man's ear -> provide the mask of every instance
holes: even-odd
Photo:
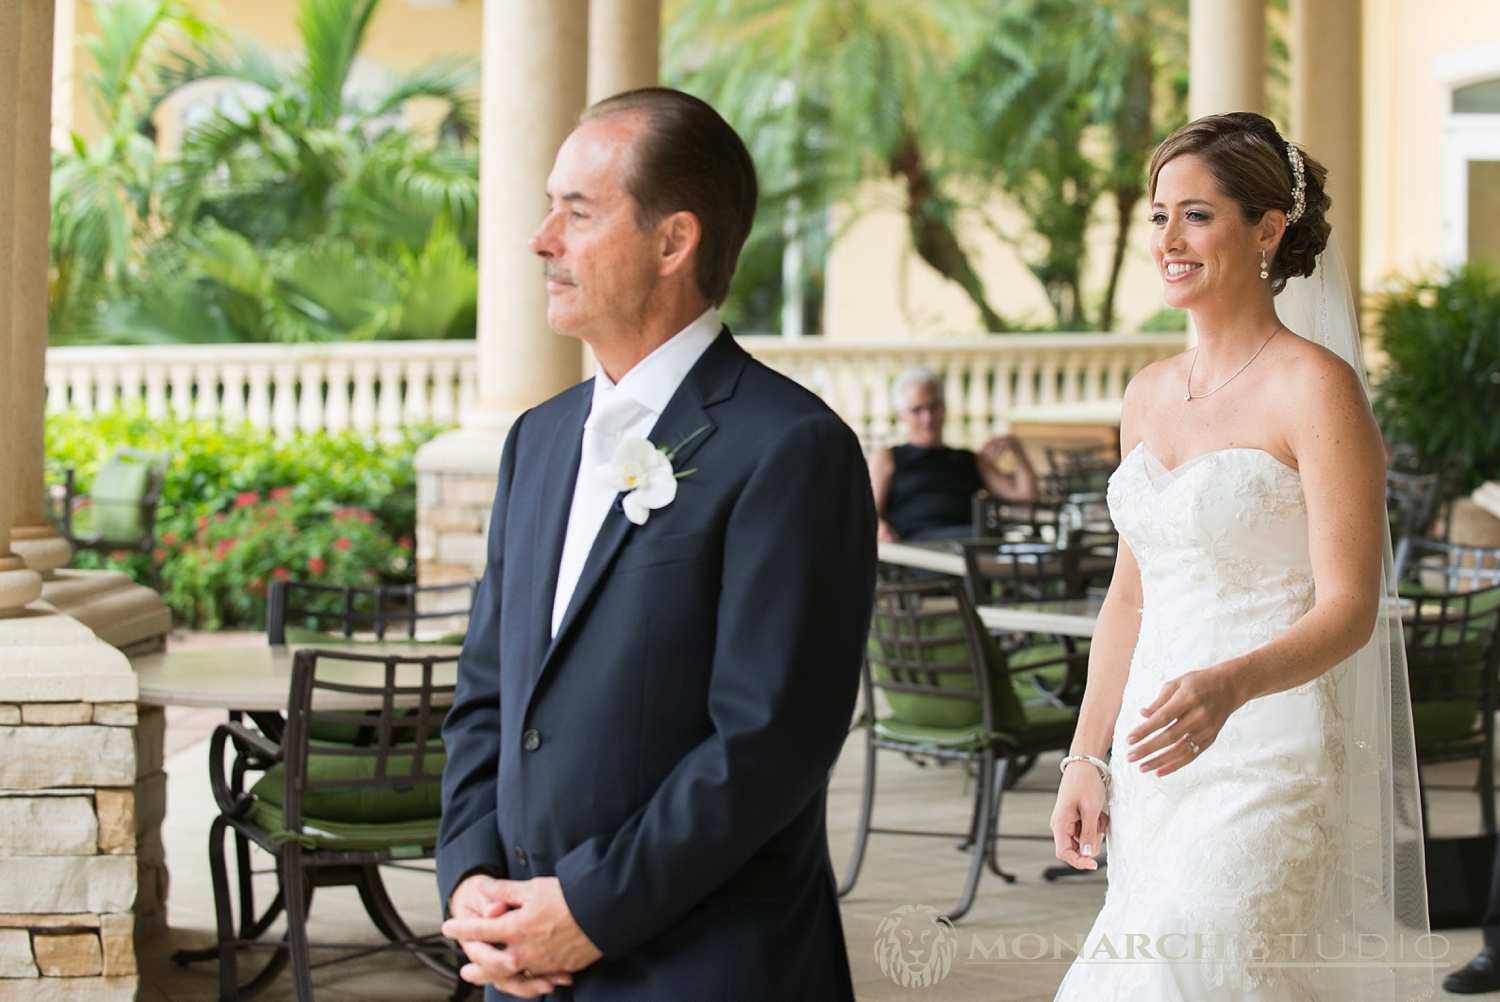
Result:
[[[702,233],[701,223],[695,214],[687,211],[678,211],[663,218],[656,226],[656,255],[658,259],[658,274],[664,277],[678,272],[685,267],[700,244]]]

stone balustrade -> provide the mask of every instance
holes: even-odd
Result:
[[[311,344],[267,344],[59,347],[47,349],[47,411],[73,410],[88,415],[141,404],[152,417],[241,420],[284,436],[327,430],[393,431],[410,424],[452,425],[473,403],[477,373],[474,341],[406,341]]]
[[[149,415],[245,421],[283,435],[349,428],[387,432],[415,423],[454,424],[474,404],[477,361],[474,341],[413,341],[286,345],[264,344],[50,348],[47,357],[47,410],[90,414],[142,404]],[[1181,350],[1184,338],[1176,334],[1029,334],[897,343],[865,344],[745,336],[739,340],[754,356],[820,394],[871,445],[891,440],[897,425],[889,391],[894,378],[911,365],[923,365],[944,377],[949,403],[949,440],[976,443],[1007,428],[1010,413],[1017,408],[1120,399],[1127,379],[1146,364]]]
[[[868,344],[753,337],[739,339],[756,358],[818,393],[859,435],[866,446],[889,443],[899,437],[891,384],[908,367],[923,366],[943,378],[947,403],[946,439],[951,443],[976,445],[1008,429],[1011,414],[1021,408],[1121,400],[1127,379],[1149,363],[1184,350],[1183,334],[1063,333],[1011,335],[925,341]]]

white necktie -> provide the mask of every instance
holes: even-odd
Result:
[[[592,410],[585,424],[582,445],[582,462],[579,475],[597,486],[597,490],[608,491],[612,503],[615,492],[597,482],[595,473],[600,465],[609,463],[625,429],[647,413],[648,408],[611,387],[603,387],[595,396]]]
[[[575,590],[584,565],[600,528],[618,493],[596,475],[597,468],[609,462],[626,429],[652,411],[611,386],[601,386],[596,392],[591,412],[584,426],[581,461],[560,561],[552,615],[552,632],[555,636]]]

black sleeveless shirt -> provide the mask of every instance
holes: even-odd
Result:
[[[903,539],[921,530],[968,525],[972,520],[972,496],[984,486],[978,472],[976,454],[969,450],[943,447],[931,449],[908,445],[893,446],[894,467],[886,509],[886,520]]]

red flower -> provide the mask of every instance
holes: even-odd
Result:
[[[265,593],[265,583],[263,579],[259,577],[248,579],[246,586],[247,590],[254,594],[261,595]]]
[[[321,558],[313,557],[308,560],[308,567],[312,576],[316,577],[321,575],[325,568],[325,561]]]
[[[217,542],[215,546],[215,559],[222,561],[237,543],[237,539],[225,539]]]
[[[160,562],[166,559],[167,554],[165,549],[158,548],[153,551],[152,556],[155,561]]]
[[[178,538],[175,533],[168,532],[163,535],[162,540],[165,545],[170,546],[176,545]]]
[[[249,491],[240,493],[236,496],[234,507],[238,509],[250,507],[259,502],[260,498],[258,492]]]
[[[110,559],[117,562],[125,562],[129,557],[128,551],[122,550],[112,551],[110,555]]]
[[[287,486],[273,488],[269,491],[269,495],[272,499],[281,500],[290,498],[294,488]]]
[[[335,510],[332,517],[336,520],[340,520],[350,518],[357,517],[359,513],[359,509],[349,506],[345,506]]]
[[[224,512],[219,512],[214,515],[214,521],[221,523],[227,521],[227,516]]]
[[[413,543],[409,537],[402,536],[398,538],[397,543],[398,547],[409,550],[412,549]]]
[[[283,581],[290,580],[291,576],[291,572],[285,567],[277,567],[272,569],[271,576]]]
[[[357,516],[361,522],[368,524],[374,522],[375,518],[374,514],[366,510],[359,510]]]
[[[209,524],[209,518],[205,515],[201,515],[196,521],[197,528],[201,530],[207,528]]]
[[[353,548],[353,542],[347,537],[338,537],[333,544],[334,548],[341,551],[347,551]]]

